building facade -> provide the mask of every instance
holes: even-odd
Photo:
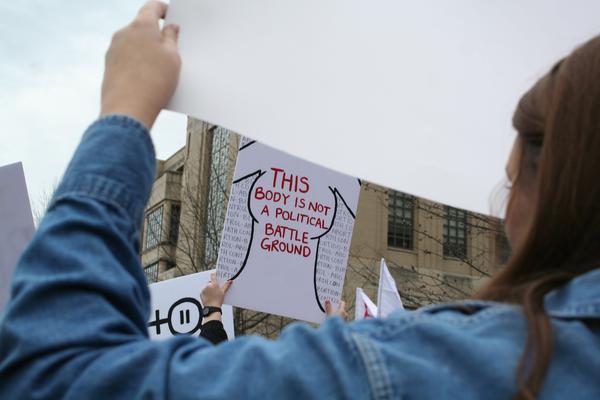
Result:
[[[501,220],[487,216],[455,208],[369,183],[363,182],[353,235],[344,290],[344,296],[352,312],[355,287],[362,287],[369,296],[375,299],[379,275],[379,261],[385,258],[400,290],[402,299],[408,308],[416,308],[423,305],[467,298],[505,263],[509,252]],[[148,281],[153,282],[208,269],[214,268],[227,205],[228,194],[240,137],[224,129],[190,118],[188,122],[186,146],[167,159],[157,161],[157,175],[146,211],[142,235],[141,257]],[[236,325],[240,333],[256,332],[269,336],[275,336],[289,320],[245,310],[236,310]]]

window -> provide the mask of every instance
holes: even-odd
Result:
[[[158,280],[159,263],[157,262],[156,262],[144,268],[144,272],[146,276],[147,281],[149,284],[157,282]]]
[[[176,245],[178,241],[179,225],[180,221],[181,207],[179,204],[172,204],[171,207],[170,219],[169,234],[169,241],[174,245]]]
[[[170,260],[166,261],[165,270],[169,270],[176,267],[177,265],[176,263]]]
[[[229,172],[230,140],[229,131],[220,127],[216,127],[212,132],[211,164],[208,199],[207,204],[205,242],[205,265],[212,265],[217,259],[221,233],[223,229],[226,211],[227,192]]]
[[[467,215],[466,211],[447,206],[445,206],[445,212],[443,248],[443,252],[444,256],[462,258],[467,255],[467,224]]]
[[[510,257],[511,253],[511,248],[506,236],[500,232],[496,237],[496,249],[497,263],[500,265],[505,265]]]
[[[413,224],[414,226],[414,197],[406,194],[390,190],[388,204],[388,246],[406,249],[413,249],[414,243]]]
[[[147,215],[146,226],[146,249],[152,248],[156,246],[160,243],[161,238],[162,228],[163,206],[160,207],[151,212]]]

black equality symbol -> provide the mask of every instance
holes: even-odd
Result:
[[[160,310],[154,310],[154,320],[148,323],[149,328],[155,327],[157,336],[161,334],[161,327],[163,324],[167,324],[168,329],[172,335],[183,334],[193,334],[201,329],[202,321],[202,304],[197,299],[190,297],[186,297],[177,301],[170,307],[166,318],[160,318]],[[179,325],[186,327],[192,327],[184,331],[179,330],[174,327],[173,318],[179,317]],[[191,321],[190,314],[190,310],[195,308],[195,314],[198,319],[195,324]],[[176,308],[179,308],[179,312],[175,313]]]

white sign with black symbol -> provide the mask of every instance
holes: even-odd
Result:
[[[200,336],[202,321],[202,305],[200,299],[200,292],[209,283],[211,271],[201,272],[156,283],[149,285],[151,296],[151,311],[148,328],[150,338],[156,340],[163,340],[173,336],[183,334]],[[230,340],[234,338],[233,314],[232,307],[224,304],[222,308],[223,313],[222,320],[227,335]]]

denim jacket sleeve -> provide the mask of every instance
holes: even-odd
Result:
[[[149,293],[139,259],[139,230],[155,172],[155,155],[147,130],[139,123],[124,116],[109,116],[96,121],[85,133],[47,212],[34,237],[22,256],[14,273],[12,297],[0,326],[0,398],[224,398],[277,396],[344,397],[369,397],[367,385],[359,378],[364,373],[355,353],[344,351],[347,347],[342,321],[332,321],[318,331],[300,324],[288,329],[276,343],[257,337],[247,337],[217,346],[197,337],[177,337],[164,342],[153,342],[148,339],[146,326],[149,309]],[[342,374],[336,373],[343,367],[346,371]]]

